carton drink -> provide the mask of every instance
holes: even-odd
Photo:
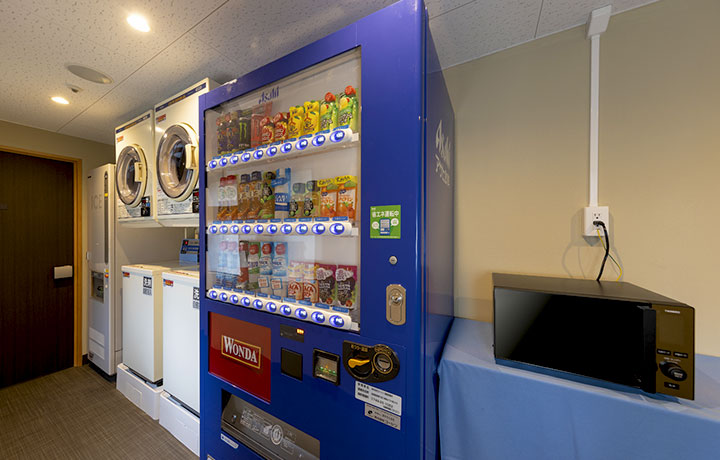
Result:
[[[259,272],[260,275],[268,275],[272,274],[272,266],[273,244],[272,242],[261,242],[260,245]],[[269,287],[269,280],[268,285]]]
[[[288,250],[286,242],[275,242],[273,246],[272,263],[272,275],[279,277],[284,277],[288,276]]]
[[[304,263],[296,261],[291,261],[288,266],[287,297],[294,298],[300,301],[303,297],[303,269]]]
[[[357,266],[351,265],[338,265],[336,272],[337,299],[339,305],[351,309],[355,307],[356,299]]]
[[[318,302],[318,284],[316,276],[317,265],[313,262],[306,262],[303,266],[303,299],[310,302]]]
[[[317,264],[316,274],[318,291],[318,301],[328,305],[332,305],[336,299],[336,282],[335,278],[337,266],[330,264]]]

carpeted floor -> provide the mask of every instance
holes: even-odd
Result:
[[[107,381],[87,366],[71,368],[31,381],[0,389],[0,458],[4,460],[13,459],[90,459],[94,460],[127,459],[198,459],[195,455],[169,433],[116,390],[115,384]]]

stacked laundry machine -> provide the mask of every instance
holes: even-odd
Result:
[[[205,79],[157,104],[154,109],[140,115],[115,129],[116,165],[108,165],[93,172],[87,181],[102,191],[98,196],[105,206],[96,213],[98,224],[91,224],[92,251],[89,255],[92,283],[88,324],[89,350],[105,374],[117,373],[117,389],[195,452],[199,452],[199,290],[197,229],[199,225],[198,181],[201,170],[198,165],[199,96],[219,85],[209,79]],[[118,254],[114,259],[105,254]]]

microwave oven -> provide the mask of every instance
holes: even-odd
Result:
[[[633,387],[652,394],[657,393],[694,400],[694,309],[687,305],[626,282],[584,280],[494,273],[494,355],[498,363],[606,386],[605,382]]]

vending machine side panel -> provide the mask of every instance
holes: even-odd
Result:
[[[423,240],[425,281],[423,294],[426,310],[424,359],[425,405],[425,458],[439,458],[437,404],[438,384],[437,368],[454,315],[453,287],[454,267],[454,113],[433,40],[429,28],[429,22],[426,18],[425,29],[426,55],[426,84],[425,165],[424,236]]]

